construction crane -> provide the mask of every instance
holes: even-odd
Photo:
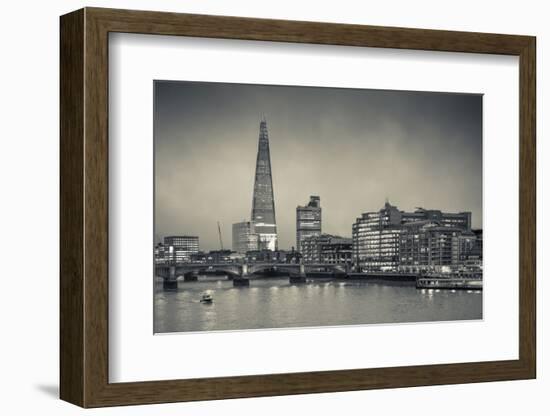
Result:
[[[219,236],[220,247],[222,251],[224,250],[223,245],[221,230],[220,226],[220,222],[218,220],[217,224],[218,228],[218,232]]]

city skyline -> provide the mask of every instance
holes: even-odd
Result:
[[[274,197],[272,178],[270,152],[267,123],[264,116],[260,123],[257,158],[256,159],[255,175],[251,216],[251,220],[254,224],[254,231],[257,235],[257,239],[258,247],[266,248],[272,251],[278,249],[278,244]]]
[[[199,236],[201,250],[220,249],[217,224],[220,220],[225,249],[231,246],[232,224],[249,219],[258,141],[259,109],[266,114],[269,129],[279,244],[279,249],[289,249],[296,244],[296,208],[313,195],[319,195],[323,201],[323,233],[351,237],[353,223],[363,212],[379,210],[387,199],[404,210],[413,210],[416,206],[453,212],[471,211],[473,228],[482,228],[481,137],[481,96],[475,95],[393,91],[155,81],[155,241],[165,236],[182,234]]]

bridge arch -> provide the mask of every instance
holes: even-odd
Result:
[[[215,271],[224,273],[228,275],[229,279],[242,276],[242,265],[238,264],[219,264],[215,265],[209,264],[176,264],[174,265],[164,264],[155,266],[155,275],[166,280],[193,280],[192,277],[197,275],[202,272],[211,271]]]
[[[247,270],[248,274],[253,274],[259,272],[265,272],[273,270],[290,271],[299,270],[300,264],[284,264],[262,263],[248,264]]]

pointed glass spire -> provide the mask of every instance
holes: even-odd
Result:
[[[259,237],[259,243],[260,249],[264,249],[277,250],[277,235],[272,177],[268,132],[265,116],[263,116],[260,125],[259,139],[254,186],[251,221],[255,223],[255,230]]]

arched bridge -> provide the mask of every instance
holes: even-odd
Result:
[[[214,264],[196,263],[179,263],[177,264],[157,264],[155,267],[155,275],[164,279],[175,280],[182,277],[186,280],[196,280],[196,278],[192,278],[201,272],[212,271],[222,272],[227,274],[229,278],[237,278],[243,276],[243,269],[241,264],[227,263]]]
[[[291,282],[293,278],[298,282],[305,279],[307,270],[322,270],[329,271],[340,274],[347,274],[350,268],[340,264],[324,264],[320,263],[308,264],[279,263],[259,262],[257,263],[191,263],[159,264],[155,265],[155,275],[164,279],[165,287],[173,288],[177,286],[177,282],[182,276],[184,281],[193,281],[197,280],[197,276],[200,272],[211,271],[223,272],[227,275],[229,279],[233,279],[236,286],[243,285],[247,285],[250,278],[259,278],[254,273],[265,271],[286,271],[290,273],[291,277]]]

